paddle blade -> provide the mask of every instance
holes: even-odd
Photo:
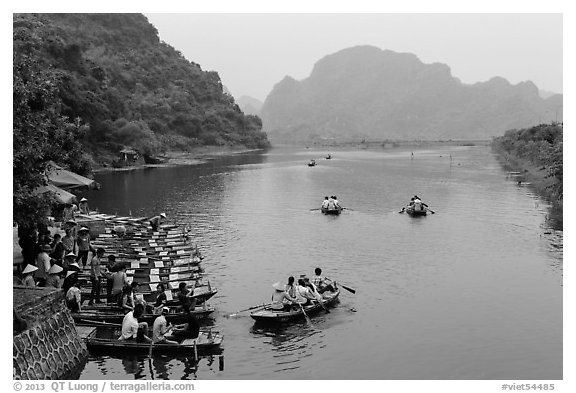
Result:
[[[342,284],[339,284],[341,287],[350,292],[354,294],[356,293],[356,290],[352,288],[346,286]]]

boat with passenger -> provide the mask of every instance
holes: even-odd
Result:
[[[271,323],[284,323],[297,321],[306,318],[306,316],[313,315],[324,309],[325,307],[333,305],[337,300],[340,293],[340,289],[338,289],[334,292],[326,292],[320,302],[313,302],[312,304],[301,307],[294,308],[289,311],[274,310],[268,306],[262,306],[262,308],[251,313],[250,315],[256,322]]]
[[[220,346],[223,340],[223,336],[218,332],[207,329],[201,329],[196,339],[185,339],[178,344],[155,343],[151,345],[149,342],[140,342],[136,340],[119,340],[121,332],[121,327],[114,325],[88,327],[82,326],[76,327],[81,338],[83,338],[89,351],[93,353],[106,353],[107,355],[117,353],[137,353],[148,352],[152,349],[153,353],[182,354],[190,354],[194,355],[195,351],[200,355],[218,354],[221,350]],[[151,331],[147,334],[151,337]]]

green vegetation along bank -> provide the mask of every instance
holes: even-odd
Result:
[[[118,161],[126,148],[151,157],[168,151],[188,151],[205,146],[257,149],[270,146],[259,117],[242,113],[232,96],[226,93],[217,72],[201,70],[200,65],[186,59],[175,49],[160,40],[156,29],[142,14],[13,14],[13,148],[14,222],[25,226],[45,213],[50,204],[49,194],[35,195],[33,191],[46,181],[44,174],[48,161],[52,161],[82,175],[88,175],[93,168]]]
[[[562,228],[563,186],[563,124],[558,123],[541,124],[531,128],[507,131],[503,136],[493,139],[492,146],[506,169],[519,172],[518,181],[529,183],[532,188],[552,205],[552,214],[555,218],[556,226]]]

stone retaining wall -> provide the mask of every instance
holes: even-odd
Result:
[[[43,288],[33,288],[13,286],[14,325],[13,348],[13,379],[76,379],[85,363],[87,355],[86,346],[77,333],[74,322],[64,302],[64,295],[62,291]],[[20,319],[26,324],[24,331],[21,323],[17,323],[16,319]]]

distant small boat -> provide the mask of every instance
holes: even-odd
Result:
[[[161,164],[167,162],[167,159],[162,157],[147,155],[148,154],[143,154],[143,158],[145,163],[148,164]]]
[[[316,166],[316,162],[313,158],[307,165],[311,167],[314,166]]]
[[[329,154],[325,157],[327,159],[331,159],[332,158],[330,154]]]

